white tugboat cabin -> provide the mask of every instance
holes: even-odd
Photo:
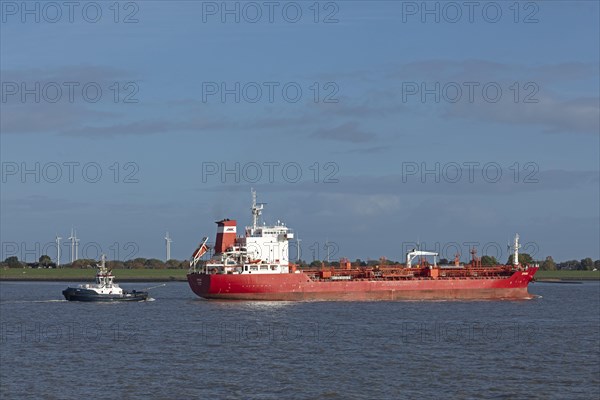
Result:
[[[123,289],[117,284],[113,282],[114,278],[114,275],[112,275],[112,270],[108,270],[105,263],[106,261],[106,256],[102,253],[101,259],[101,263],[96,265],[98,269],[95,280],[95,283],[91,284],[87,284],[79,285],[79,287],[85,289],[92,290],[99,294],[112,294],[123,295]]]

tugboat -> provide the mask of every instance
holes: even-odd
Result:
[[[114,277],[111,270],[108,270],[105,264],[105,255],[102,253],[101,263],[96,265],[98,269],[94,284],[83,284],[76,287],[69,287],[62,292],[67,301],[73,301],[100,302],[125,301],[145,301],[148,297],[148,292],[144,291],[138,291],[134,290],[130,292],[124,290],[117,284],[113,283]]]

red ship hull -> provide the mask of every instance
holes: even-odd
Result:
[[[187,276],[191,288],[196,295],[208,299],[253,300],[290,301],[315,300],[359,301],[366,300],[421,300],[502,299],[529,299],[533,297],[527,290],[528,285],[532,280],[538,268],[533,267],[523,271],[516,271],[512,275],[503,277],[459,278],[423,278],[400,280],[370,280],[366,279],[345,281],[334,281],[312,280],[306,273],[272,274],[214,274],[192,273]]]

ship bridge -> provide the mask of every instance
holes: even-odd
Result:
[[[259,218],[264,208],[264,203],[256,203],[256,192],[252,189],[252,225],[245,227],[245,236],[236,236],[236,221],[228,219],[217,221],[218,227],[215,248],[215,257],[206,264],[207,273],[243,274],[262,273],[289,273],[289,241],[294,238],[294,231],[278,220],[274,225],[259,224]],[[194,255],[194,261],[191,262],[190,267],[194,268],[199,258]],[[206,237],[200,247],[205,247]],[[206,253],[197,251],[199,255]]]
[[[288,241],[294,238],[294,232],[279,220],[275,225],[252,226],[246,227],[246,236],[238,238],[237,243],[239,245],[245,247],[252,259],[267,263],[273,263],[287,266],[289,263],[289,246]]]

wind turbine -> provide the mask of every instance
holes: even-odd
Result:
[[[62,238],[63,237],[56,236],[57,253],[57,257],[56,264],[57,268],[60,267],[60,241]]]
[[[165,262],[169,261],[171,259],[170,252],[170,246],[172,242],[172,240],[169,236],[169,234],[170,233],[166,232],[165,240],[166,244],[166,258]]]
[[[76,231],[72,228],[71,232],[71,236],[67,239],[70,240],[71,252],[71,263],[72,263],[78,259],[78,250],[79,240],[76,236]]]
[[[296,239],[297,245],[297,261],[299,264],[300,258],[300,242],[302,241],[297,235]]]
[[[79,260],[78,259],[78,252],[79,244],[80,240],[76,237],[76,229],[75,231],[75,240],[74,238],[75,244],[75,261]]]
[[[513,251],[513,265],[518,266],[519,264],[519,250],[522,246],[519,243],[519,236],[518,232],[515,236],[513,245],[511,247],[511,243],[507,244],[507,250],[509,253],[512,249]]]
[[[71,234],[68,240],[70,240],[71,253],[70,262],[73,263],[74,261],[75,255],[75,238],[73,228],[71,230]]]

